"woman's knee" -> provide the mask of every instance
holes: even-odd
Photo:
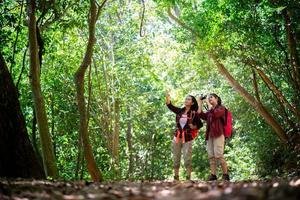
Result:
[[[184,155],[184,159],[185,167],[187,168],[191,168],[192,166],[192,150],[190,146],[188,149],[187,148]]]
[[[174,168],[175,169],[179,169],[180,167],[180,162],[178,163],[174,163],[173,169]]]
[[[185,157],[184,163],[186,168],[188,169],[192,168],[192,158],[191,157],[187,157],[186,159]]]
[[[211,157],[209,158],[209,162],[212,166],[212,164],[216,164],[216,160],[215,157]]]
[[[173,152],[174,156],[173,154],[174,164],[174,169],[178,169],[180,166],[181,156],[181,152]]]
[[[174,169],[178,169],[180,167],[181,155],[181,147],[177,144],[173,144],[173,155],[174,165]]]
[[[218,164],[219,162],[221,165],[226,164],[226,160],[225,160],[224,156],[219,156],[221,157],[217,157],[216,160],[217,162],[218,160]]]

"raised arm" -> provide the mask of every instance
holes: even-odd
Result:
[[[201,97],[200,95],[197,99],[198,105],[198,109],[197,114],[199,117],[200,118],[204,120],[207,120],[207,114],[203,112],[202,108],[203,106],[203,102],[201,98]]]
[[[166,104],[169,109],[173,112],[177,114],[179,114],[181,111],[182,110],[178,107],[174,106],[171,102],[170,94],[167,92],[166,93]]]
[[[202,108],[203,106],[203,102],[201,98],[201,97],[200,95],[197,99],[198,106],[198,110],[197,113],[199,113],[199,114],[203,112]]]

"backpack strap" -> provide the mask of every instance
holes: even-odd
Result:
[[[224,126],[224,128],[227,124],[228,113],[228,109],[225,107],[224,106],[225,110],[224,116],[225,114],[225,116],[221,118],[223,120],[221,120]]]

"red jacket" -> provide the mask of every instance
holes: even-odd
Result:
[[[187,142],[193,140],[194,138],[192,131],[198,131],[203,125],[200,118],[198,113],[194,111],[195,112],[189,111],[187,114],[189,118],[187,123],[182,130],[180,123],[179,121],[181,117],[185,110],[185,108],[179,108],[171,104],[167,104],[167,107],[176,114],[176,126],[177,128],[174,134],[175,137],[182,138],[182,134],[184,130],[185,134],[184,141]],[[188,124],[191,123],[197,127],[196,129],[191,129]]]
[[[207,122],[207,126],[206,135],[205,137],[207,141],[209,137],[215,138],[223,134],[224,134],[224,129],[225,111],[225,107],[221,105],[219,105],[214,108],[212,108],[208,111],[204,113],[205,112],[202,112],[199,114],[200,118],[206,120]]]

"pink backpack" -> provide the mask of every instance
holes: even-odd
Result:
[[[227,138],[231,137],[232,133],[232,114],[226,107],[225,110],[225,116],[224,125],[225,133],[224,131],[224,136]]]

